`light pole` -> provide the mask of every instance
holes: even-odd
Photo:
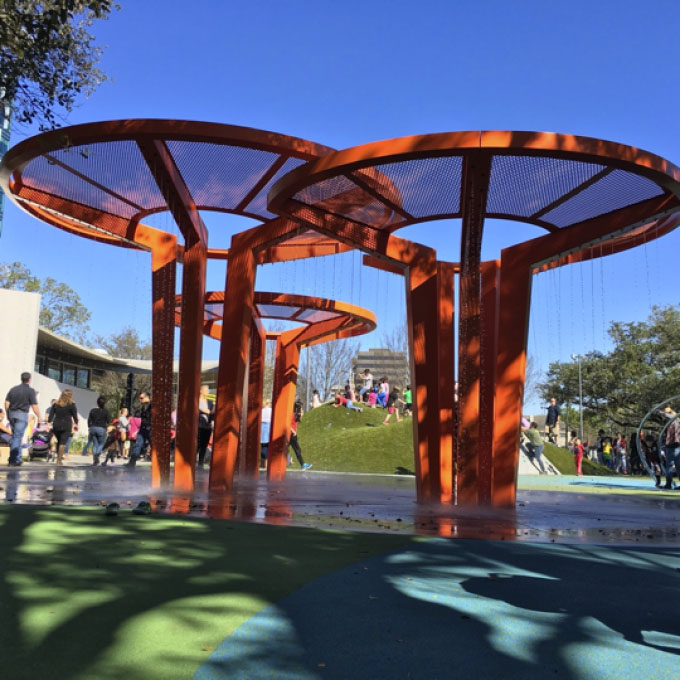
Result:
[[[579,354],[572,354],[571,356],[572,360],[577,360],[578,364],[579,393],[579,421],[580,431],[579,436],[582,443],[583,441],[583,420],[582,397],[582,377],[581,362],[582,356]]]

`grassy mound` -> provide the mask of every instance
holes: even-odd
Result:
[[[299,438],[305,460],[312,463],[315,469],[329,471],[392,474],[414,474],[413,437],[412,418],[404,418],[400,424],[392,418],[388,427],[381,424],[387,412],[381,408],[371,409],[366,407],[361,414],[344,408],[335,408],[329,404],[305,413],[299,427]],[[546,443],[544,453],[548,460],[564,475],[576,475],[574,456],[568,450]],[[583,475],[600,476],[616,475],[608,468],[584,459],[583,464]]]
[[[389,426],[381,425],[387,413],[383,408],[365,408],[361,414],[342,407],[336,408],[331,405],[324,405],[305,414],[299,425],[298,434],[305,461],[313,463],[315,469],[330,471],[394,474],[414,474],[413,437],[412,418],[405,418],[398,424],[392,416]]]
[[[554,445],[546,442],[543,454],[562,475],[576,475],[575,456],[568,450]],[[582,463],[582,470],[584,475],[595,476],[611,476],[617,474],[605,466],[602,466],[589,460],[584,459]]]

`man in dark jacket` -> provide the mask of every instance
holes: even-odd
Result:
[[[130,459],[126,467],[135,468],[137,459],[141,454],[145,447],[151,443],[151,398],[148,392],[142,392],[139,397],[140,404],[140,408],[135,411],[135,417],[140,418],[140,427],[138,433],[130,454]]]

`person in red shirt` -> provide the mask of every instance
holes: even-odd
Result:
[[[584,447],[580,439],[576,438],[574,442],[573,451],[575,458],[575,460],[577,475],[582,476],[582,463],[584,452]]]
[[[312,467],[312,463],[305,463],[303,459],[301,450],[297,435],[298,423],[301,419],[302,415],[302,403],[296,400],[294,407],[291,423],[291,429],[289,441],[289,446],[292,447],[298,461],[302,470],[307,470]]]
[[[362,412],[363,408],[355,406],[351,399],[345,396],[340,392],[336,392],[336,398],[335,402],[332,406],[337,407],[344,406],[348,409],[353,410],[358,412]]]

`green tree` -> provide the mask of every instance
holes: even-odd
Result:
[[[76,292],[66,284],[49,277],[43,280],[33,276],[28,268],[18,261],[10,264],[0,264],[0,288],[11,289],[39,293],[41,297],[41,307],[39,319],[39,323],[42,327],[82,343],[86,343],[86,337],[89,330],[88,322],[91,315]]]
[[[136,329],[129,327],[124,327],[121,332],[108,337],[96,336],[95,341],[95,346],[104,350],[110,355],[116,357],[123,357],[127,359],[150,360],[152,355],[152,344],[141,339]],[[126,393],[127,387],[127,374],[113,371],[107,371],[93,379],[93,389],[101,394],[106,400],[111,410],[117,410]],[[134,401],[141,391],[151,391],[151,374],[141,374],[136,377]]]
[[[628,429],[637,427],[642,418],[655,404],[680,393],[680,311],[675,305],[663,308],[655,307],[646,321],[625,323],[613,322],[608,332],[615,346],[609,353],[591,352],[582,357],[582,373],[584,408],[584,416],[594,427],[611,426]],[[555,362],[550,364],[545,382],[541,386],[541,394],[546,399],[554,395],[560,403],[578,402],[578,367],[576,362]]]
[[[42,130],[55,127],[62,111],[70,112],[79,96],[89,96],[107,77],[97,66],[103,50],[94,44],[94,38],[89,31],[95,20],[107,18],[113,9],[118,9],[118,5],[111,0],[0,0],[0,97],[11,104],[15,120],[19,123],[29,124],[37,120]]]

